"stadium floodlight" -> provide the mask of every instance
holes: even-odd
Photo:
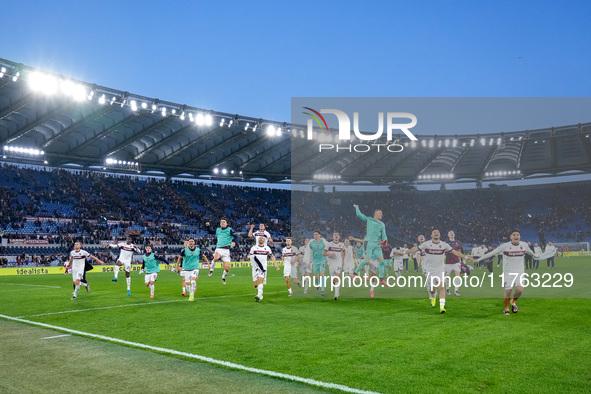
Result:
[[[234,174],[235,171],[233,170],[231,170],[231,174]]]
[[[249,126],[250,126],[250,124],[248,121],[245,126],[244,130],[247,131]]]
[[[146,108],[147,110],[148,104],[146,102],[142,102],[141,104],[141,108],[145,110]]]
[[[434,140],[432,139],[430,140],[429,141],[429,148],[433,148],[434,146]]]
[[[227,174],[227,170],[224,168],[225,169],[221,169],[223,170],[221,171],[223,175],[226,175]]]
[[[154,103],[153,103],[151,107],[151,113],[153,113],[158,109],[158,105]]]
[[[205,125],[207,126],[211,126],[213,123],[213,116],[211,114],[207,114],[205,117]]]
[[[450,143],[450,140],[449,139],[445,139],[444,143],[445,147],[449,147]]]
[[[452,142],[452,146],[455,147],[457,146],[458,141],[455,137]],[[462,146],[465,146],[465,142],[464,145]]]
[[[185,111],[182,111],[180,117],[181,120],[185,120]]]
[[[34,72],[28,75],[28,79],[29,85],[32,90],[43,94],[50,95],[55,94],[58,90],[58,80],[54,77],[50,75],[45,74],[38,72]]]
[[[93,88],[89,93],[87,97],[87,98],[90,102],[94,97],[95,93],[95,91]]]
[[[0,78],[3,78],[6,72],[6,68],[4,67],[3,66],[0,70]]]
[[[241,171],[238,173],[241,175],[244,173]]]
[[[275,134],[277,136],[281,136],[282,130],[282,128],[281,127],[277,127]]]
[[[135,100],[131,100],[130,103],[131,108],[133,112],[137,112],[138,108],[137,103]]]
[[[176,111],[177,113],[176,109],[172,109],[171,113],[173,114],[171,115],[176,115]]]
[[[497,145],[501,145],[502,143],[502,138],[498,137],[500,138],[497,138]]]
[[[475,140],[473,139],[471,139],[470,143],[470,147],[473,147],[475,143]]]
[[[13,82],[17,82],[17,81],[20,76],[20,72],[15,72],[17,73],[13,76],[12,80]]]
[[[104,105],[106,101],[106,98],[105,94],[102,94],[98,101],[100,103],[98,104]]]
[[[161,114],[164,118],[167,114],[167,109],[166,107],[162,107],[161,112]]]
[[[510,137],[510,141],[514,141],[514,137]]]
[[[439,149],[442,145],[442,140],[438,140],[438,147]]]
[[[485,146],[486,144],[486,140],[483,138],[481,138],[480,142],[482,146]]]
[[[218,168],[214,168],[213,172],[215,173],[213,174],[218,174],[219,173],[219,169]]]
[[[195,118],[195,123],[199,126],[203,126],[205,123],[205,119],[203,114],[202,113],[198,113]]]
[[[268,136],[274,136],[275,134],[275,127],[272,125],[268,125],[266,131]]]
[[[116,96],[112,96],[111,100],[110,101],[110,105],[113,105],[116,99]]]

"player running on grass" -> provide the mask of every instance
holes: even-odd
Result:
[[[523,280],[525,276],[525,271],[524,260],[526,254],[541,260],[544,256],[539,256],[533,253],[526,242],[520,241],[520,230],[512,230],[510,236],[510,242],[502,244],[491,252],[485,254],[477,260],[479,262],[495,255],[498,253],[503,253],[503,283],[505,291],[503,300],[504,302],[504,315],[510,315],[509,307],[513,313],[518,313],[518,309],[516,302],[522,294],[524,285]],[[512,288],[516,288],[512,300],[511,298]]]
[[[324,247],[323,256],[327,257],[327,261],[329,268],[329,275],[333,280],[333,284],[335,287],[334,299],[337,301],[340,293],[340,279],[339,277],[344,267],[345,251],[345,245],[340,240],[340,235],[338,232],[334,232],[332,242],[326,242]]]
[[[300,252],[301,257],[300,264],[300,269],[301,279],[304,284],[304,294],[308,294],[307,293],[310,283],[310,275],[312,271],[312,265],[311,261],[312,251],[308,247],[310,240],[309,238],[305,238],[305,242],[303,247],[301,247]],[[307,276],[308,280],[305,280]]]
[[[255,299],[256,302],[260,302],[263,298],[263,283],[267,275],[267,260],[270,255],[278,271],[280,269],[274,255],[269,247],[264,244],[264,238],[259,236],[257,245],[252,246],[249,253],[249,258],[251,263],[253,284],[257,292]]]
[[[355,266],[355,251],[348,238],[345,238],[344,244],[345,248],[345,254],[343,272],[345,275],[352,276],[356,267]]]
[[[248,234],[249,239],[250,238],[254,237],[255,239],[255,244],[258,244],[258,238],[262,236],[265,240],[264,245],[267,246],[268,242],[273,243],[273,241],[269,232],[265,230],[265,226],[262,222],[261,224],[260,222],[259,229],[260,230],[254,231],[255,226],[253,223],[250,227],[250,230]]]
[[[360,259],[357,268],[354,272],[352,276],[354,279],[357,275],[357,270],[361,270],[365,265],[366,276],[367,278],[368,272],[370,278],[377,277],[379,278],[378,274],[383,266],[377,259],[373,259],[369,261],[369,265],[365,260],[365,251],[363,254],[364,258]],[[371,283],[370,279],[370,297],[374,299],[374,293],[375,287]],[[363,241],[365,240],[360,239],[350,236],[349,239],[356,242],[361,243],[367,243]]]
[[[384,285],[383,274],[383,261],[384,259],[381,247],[382,244],[387,244],[387,237],[384,224],[381,220],[383,216],[383,212],[379,209],[375,209],[373,218],[367,217],[361,213],[357,204],[354,205],[357,217],[366,222],[366,233],[365,240],[367,241],[367,245],[365,251],[364,261],[359,265],[355,271],[355,275],[358,275],[362,268],[372,260],[377,260],[380,265],[380,282]]]
[[[132,237],[128,236],[127,235],[126,242],[120,242],[116,244],[109,244],[108,246],[111,248],[116,248],[120,249],[120,254],[116,262],[116,266],[114,268],[114,278],[111,280],[117,282],[118,280],[118,275],[120,267],[123,266],[125,272],[127,285],[127,294],[131,295],[130,287],[131,279],[130,273],[132,260],[134,253],[141,253],[141,250],[137,246],[133,244]]]
[[[286,237],[286,246],[282,250],[282,262],[284,266],[284,270],[283,274],[290,297],[294,295],[291,287],[290,278],[295,275],[294,279],[294,283],[301,287],[301,285],[297,278],[297,263],[301,256],[300,255],[298,249],[294,246],[292,246],[292,241],[291,237]]]
[[[221,218],[220,225],[215,231],[211,228],[209,222],[205,223],[210,234],[215,234],[217,239],[217,243],[210,269],[208,276],[212,277],[215,265],[218,260],[222,260],[224,267],[224,271],[222,275],[222,281],[225,286],[226,284],[226,276],[228,275],[230,268],[230,249],[236,246],[234,239],[237,235],[232,228],[228,227],[228,223],[226,218]]]
[[[445,258],[446,290],[446,294],[450,296],[450,291],[451,273],[455,271],[455,277],[459,277],[461,274],[461,260],[455,255],[450,252],[446,252]],[[455,232],[451,229],[448,233],[448,244],[455,250],[463,253],[463,248],[461,243],[455,239]],[[454,283],[454,295],[459,297],[459,286]]]
[[[321,295],[324,296],[324,289],[325,285],[324,280],[326,262],[326,258],[323,253],[326,245],[328,242],[324,239],[319,231],[314,231],[314,238],[308,243],[307,247],[306,256],[303,262],[306,262],[306,258],[308,258],[312,266],[312,271],[316,280],[315,283],[317,292],[322,288]]]
[[[73,282],[75,286],[73,295],[71,300],[76,300],[79,293],[82,277],[83,279],[86,260],[86,258],[89,257],[98,262],[99,264],[104,265],[104,262],[89,253],[81,248],[81,242],[76,242],[74,245],[74,250],[70,252],[70,256],[69,260],[66,264],[66,267],[72,266],[72,274]],[[88,284],[86,284],[87,289]]]
[[[440,313],[445,313],[445,289],[444,285],[445,275],[445,269],[444,265],[445,256],[445,252],[449,252],[461,258],[467,258],[464,254],[455,250],[448,244],[440,240],[440,230],[434,229],[431,235],[431,240],[425,242],[406,251],[405,254],[412,254],[419,250],[426,252],[422,259],[422,263],[424,268],[427,273],[427,284],[429,288],[429,297],[433,307],[436,305],[437,287],[439,288],[440,306]],[[438,282],[433,278],[439,278],[439,286],[435,286]],[[468,260],[472,261],[470,257]]]
[[[195,238],[189,238],[188,242],[188,246],[183,249],[177,260],[177,271],[180,270],[181,276],[183,279],[183,285],[189,294],[189,301],[194,301],[194,296],[196,289],[196,281],[198,277],[200,265],[199,260],[201,253],[200,249],[195,244]],[[205,261],[209,264],[207,257],[203,255]]]
[[[170,267],[168,263],[165,258],[157,255],[153,251],[151,245],[145,245],[145,253],[142,257],[143,261],[141,273],[145,273],[145,284],[150,290],[150,298],[154,298],[155,287],[155,283],[157,279],[158,274],[160,271],[160,262],[165,263],[167,267]]]

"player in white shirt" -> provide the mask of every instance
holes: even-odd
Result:
[[[270,255],[278,271],[280,269],[273,253],[269,247],[264,245],[264,238],[259,236],[257,245],[252,246],[249,253],[249,258],[251,263],[253,284],[257,292],[255,299],[256,302],[260,302],[263,298],[263,283],[267,275],[267,260]]]
[[[344,268],[345,246],[340,240],[340,235],[338,232],[334,232],[332,242],[325,242],[324,250],[322,254],[327,257],[327,261],[329,269],[329,274],[333,279],[333,284],[335,288],[334,300],[338,300],[340,292],[340,284],[336,277],[339,277]]]
[[[355,254],[353,246],[350,243],[349,239],[346,238],[344,242],[345,250],[345,255],[344,262],[343,273],[347,275],[352,276],[354,272],[355,268]]]
[[[265,230],[265,226],[262,222],[259,226],[259,230],[255,231],[254,230],[255,226],[254,224],[250,226],[250,230],[248,234],[248,237],[252,238],[253,236],[255,239],[255,244],[258,244],[258,238],[262,237],[263,239],[264,237],[264,245],[267,246],[268,242],[273,243],[273,241],[269,232]]]
[[[290,297],[293,297],[293,293],[291,285],[290,278],[293,277],[294,279],[294,283],[298,284],[301,288],[301,285],[297,278],[297,263],[301,257],[298,250],[295,246],[292,246],[292,241],[291,237],[286,237],[286,246],[282,250],[282,262],[284,266],[284,272],[283,274]]]
[[[120,249],[120,254],[116,262],[116,265],[114,269],[114,276],[113,281],[117,282],[118,280],[119,267],[123,266],[125,272],[127,285],[127,294],[131,295],[130,287],[131,279],[130,275],[131,267],[132,260],[134,253],[141,253],[141,250],[137,246],[132,243],[132,239],[129,235],[126,239],[126,242],[120,242],[116,244],[109,244],[109,248],[116,248]]]
[[[461,258],[467,258],[464,254],[455,250],[448,244],[440,240],[440,230],[434,229],[431,235],[431,240],[425,242],[405,252],[407,254],[412,254],[419,250],[426,252],[422,258],[422,262],[424,269],[427,273],[427,281],[429,288],[429,295],[432,307],[436,305],[437,290],[436,285],[438,281],[434,278],[439,278],[439,285],[440,309],[440,313],[446,313],[445,304],[445,253],[449,252]]]
[[[302,282],[304,283],[304,294],[307,294],[307,291],[311,282],[311,279],[306,280],[305,277],[309,278],[312,271],[311,252],[308,247],[309,241],[310,243],[310,238],[305,238],[305,244],[300,250],[301,259],[300,260],[300,274],[302,278]]]
[[[64,265],[67,267],[72,266],[72,276],[75,287],[73,295],[71,300],[76,300],[79,293],[82,277],[83,279],[86,260],[87,256],[93,259],[103,266],[104,262],[92,255],[86,251],[81,249],[81,242],[75,242],[74,246],[74,250],[70,252],[70,256],[69,261]],[[89,284],[84,284],[86,288]]]
[[[499,247],[479,258],[480,261],[493,256],[500,252],[503,252],[503,283],[505,291],[504,296],[505,315],[510,315],[510,305],[512,313],[517,313],[518,309],[516,302],[523,293],[523,280],[525,275],[524,256],[527,254],[535,258],[539,258],[539,256],[532,252],[527,243],[520,241],[520,230],[512,230],[510,237],[511,241],[500,245]],[[511,300],[511,292],[515,286],[515,292]]]
[[[409,250],[407,249],[402,247],[398,244],[396,244],[391,253],[390,256],[392,258],[393,266],[394,271],[397,278],[399,277],[402,272],[404,264],[403,262],[406,250]]]
[[[545,249],[545,254],[549,254],[552,256],[547,259],[547,268],[550,268],[550,262],[552,265],[552,269],[555,269],[555,265],[554,260],[557,250],[552,244],[552,242],[548,242],[548,243]]]

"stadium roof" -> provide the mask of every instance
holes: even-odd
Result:
[[[39,71],[4,59],[0,59],[0,140],[5,161],[45,164],[52,166],[78,165],[84,168],[176,176],[212,177],[228,180],[249,180],[264,179],[272,183],[288,179],[294,182],[371,182],[375,184],[470,182],[591,172],[591,123],[510,133],[451,136],[422,136],[416,143],[401,139],[404,150],[394,154],[356,153],[318,152],[318,141],[305,140],[303,126],[203,109],[142,96]]]

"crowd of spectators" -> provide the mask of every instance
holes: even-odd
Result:
[[[160,244],[164,253],[176,253],[186,237],[196,237],[198,246],[211,253],[215,238],[208,233],[205,224],[208,220],[216,228],[221,217],[226,217],[233,228],[242,235],[237,247],[232,251],[232,260],[244,260],[253,241],[246,237],[250,224],[265,223],[273,238],[280,240],[289,235],[294,236],[296,245],[303,245],[303,238],[318,228],[329,238],[332,231],[339,231],[343,235],[364,236],[365,227],[355,216],[353,204],[358,204],[365,215],[372,216],[374,207],[382,209],[388,235],[395,242],[412,244],[419,233],[429,236],[431,228],[438,227],[445,233],[452,228],[463,243],[492,244],[506,240],[510,229],[518,228],[540,236],[564,242],[587,242],[591,236],[591,182],[515,187],[497,186],[481,189],[430,192],[411,190],[384,192],[338,192],[334,193],[300,192],[257,187],[233,186],[154,178],[48,168],[27,168],[5,164],[0,167],[0,238],[38,240],[59,248],[41,255],[19,258],[18,264],[51,264],[66,255],[77,239],[88,245],[96,245],[132,234],[137,245]],[[115,256],[103,246],[96,249],[108,262]],[[280,251],[282,241],[273,244],[276,253]],[[0,256],[7,253],[0,245]]]

